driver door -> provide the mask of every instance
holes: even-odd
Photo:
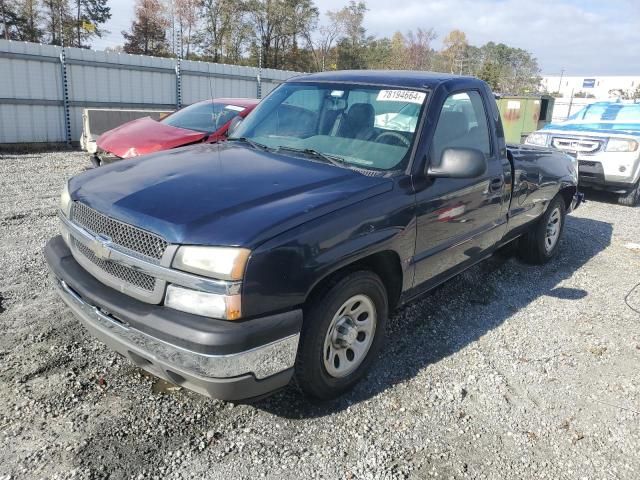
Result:
[[[502,203],[505,181],[502,164],[497,147],[494,143],[488,115],[482,97],[478,91],[470,90],[451,94],[442,106],[429,153],[429,164],[437,166],[444,149],[451,147],[479,149],[485,155],[488,165],[485,173],[475,178],[464,179],[452,178],[438,178],[428,179],[425,187],[416,193],[417,221],[417,231],[414,286],[431,281],[438,281],[457,272],[456,270],[483,257],[496,242],[502,231],[499,226],[507,222]]]

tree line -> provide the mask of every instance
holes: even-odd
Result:
[[[371,36],[363,25],[368,9],[365,2],[352,0],[339,9],[321,12],[313,0],[135,0],[135,16],[129,29],[122,32],[124,45],[110,49],[129,53],[246,65],[307,72],[342,69],[393,69],[426,70],[477,76],[488,82],[495,91],[506,93],[536,92],[540,81],[537,60],[525,50],[491,42],[481,46],[471,46],[464,31],[456,30],[447,33],[437,47],[438,35],[432,27],[395,33],[390,38]],[[104,25],[112,15],[107,0],[0,0],[0,37],[12,39],[81,47],[90,47],[93,39],[105,35]]]
[[[86,48],[90,48],[92,38],[100,37],[106,32],[102,27],[112,16],[110,8],[107,4],[109,0],[0,0],[0,38],[8,40],[15,40]]]

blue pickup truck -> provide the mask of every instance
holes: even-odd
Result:
[[[237,122],[227,143],[184,147],[88,171],[71,179],[62,191],[59,213],[62,234],[49,240],[44,252],[60,296],[92,334],[138,366],[173,383],[215,398],[234,400],[259,397],[294,382],[308,395],[329,399],[346,391],[364,376],[381,351],[388,316],[394,310],[492,254],[498,248],[516,240],[523,259],[537,264],[551,260],[558,251],[567,213],[580,204],[576,169],[571,157],[551,149],[523,146],[507,147],[494,97],[487,85],[478,79],[420,72],[364,71],[321,73],[291,79],[279,86],[241,123]]]

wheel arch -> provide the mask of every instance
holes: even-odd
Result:
[[[576,185],[562,185],[558,193],[563,199],[564,201],[566,211],[570,211],[573,199],[578,190]]]
[[[306,297],[304,304],[307,305],[315,299],[323,294],[345,276],[352,272],[363,270],[367,270],[373,272],[379,277],[386,289],[389,309],[389,314],[397,306],[402,292],[404,275],[399,254],[393,250],[384,250],[373,253],[342,266],[319,279],[312,287]]]

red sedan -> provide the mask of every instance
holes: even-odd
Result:
[[[175,112],[158,121],[148,117],[133,120],[102,134],[97,140],[97,151],[91,161],[97,166],[118,160],[201,142],[216,142],[225,138],[232,119],[237,116],[244,118],[260,101],[256,99],[240,98],[220,98],[196,103]]]

